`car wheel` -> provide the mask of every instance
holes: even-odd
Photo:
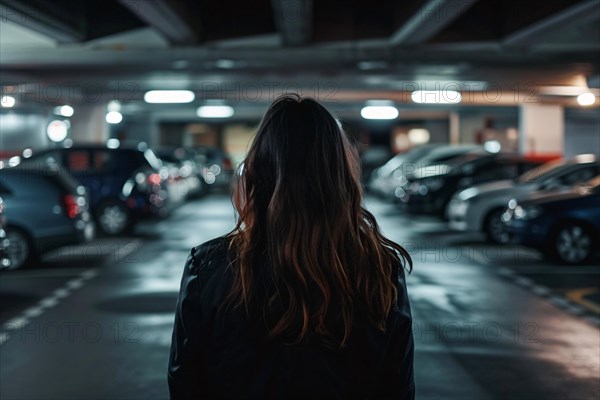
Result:
[[[593,255],[594,249],[593,243],[594,237],[588,228],[577,222],[572,222],[563,225],[557,229],[553,237],[552,245],[549,250],[554,251],[552,255],[560,261],[566,264],[579,264],[588,262]]]
[[[486,235],[488,241],[493,243],[500,244],[506,244],[510,242],[510,235],[507,228],[506,224],[501,220],[502,212],[501,208],[490,212],[487,216],[485,220],[484,228]]]
[[[110,201],[112,202],[107,202],[100,206],[96,214],[97,218],[97,222],[100,229],[104,234],[113,236],[122,234],[130,228],[132,221],[131,215],[128,209],[121,203],[117,201]]]
[[[9,260],[10,260],[10,265],[8,269],[12,270],[20,268],[25,265],[30,263],[36,259],[36,254],[29,237],[25,232],[17,228],[9,227],[6,233],[7,246],[5,250]]]

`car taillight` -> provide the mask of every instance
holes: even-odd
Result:
[[[78,203],[77,198],[76,196],[72,195],[66,195],[63,197],[63,201],[67,215],[71,218],[73,218],[78,217],[76,216],[82,212],[81,208]]]
[[[154,174],[149,175],[147,179],[149,184],[154,185],[160,185],[161,179],[160,174],[156,173],[152,173]]]

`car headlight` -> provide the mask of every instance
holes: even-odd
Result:
[[[537,206],[525,206],[517,205],[514,209],[514,218],[520,220],[529,220],[533,219],[537,217],[541,214],[541,208]]]

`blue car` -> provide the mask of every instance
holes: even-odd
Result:
[[[26,163],[57,163],[69,171],[76,180],[86,187],[90,198],[90,208],[100,230],[107,235],[119,235],[132,228],[136,221],[143,217],[167,214],[168,181],[168,172],[164,170],[160,161],[150,149],[141,150],[132,148],[109,148],[99,145],[88,145],[44,150],[34,154]]]
[[[514,242],[540,250],[550,259],[557,260],[570,265],[588,263],[593,259],[600,248],[600,175],[587,183],[572,190],[564,192],[542,193],[524,201],[511,200],[502,217],[512,237]]]
[[[95,228],[88,211],[88,198],[85,188],[77,183],[62,169],[56,165],[37,167],[19,165],[0,169],[0,194],[2,198],[2,220],[6,219],[6,228],[5,237],[2,243],[2,267],[6,269],[16,269],[27,264],[33,264],[42,253],[64,246],[79,244],[94,238]]]

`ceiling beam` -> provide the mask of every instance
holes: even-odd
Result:
[[[413,15],[391,36],[390,41],[392,46],[414,45],[423,43],[437,34],[468,10],[477,0],[428,0],[426,4],[424,5]]]
[[[77,30],[53,17],[46,14],[26,2],[13,0],[3,0],[0,4],[0,16],[3,21],[7,21],[42,34],[60,43],[74,43],[83,41],[85,38],[85,34]]]
[[[271,0],[275,20],[275,24],[282,38],[284,46],[301,46],[307,44],[311,38],[312,26],[313,0]]]
[[[507,36],[502,42],[503,46],[512,47],[526,47],[534,45],[538,43],[546,37],[549,33],[558,31],[567,27],[573,24],[582,24],[594,19],[600,18],[600,6],[597,0],[587,0],[574,5],[546,18],[532,24],[518,31]]]
[[[158,30],[171,44],[181,45],[192,44],[198,42],[198,37],[195,31],[194,31],[181,11],[176,10],[172,3],[168,0],[135,1],[131,0],[120,0],[118,1],[144,22]]]

